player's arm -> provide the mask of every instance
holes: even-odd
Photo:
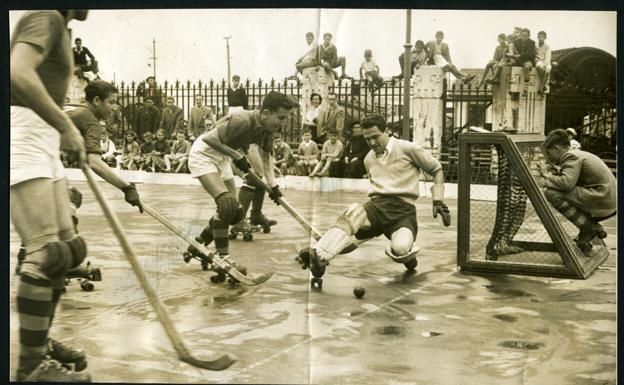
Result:
[[[77,154],[79,164],[85,163],[86,157],[84,147],[84,142],[80,133],[71,120],[56,104],[45,88],[36,70],[44,59],[44,55],[36,46],[26,43],[18,42],[11,51],[10,58],[10,80],[11,90],[23,103],[62,135],[62,148]]]
[[[220,153],[230,157],[238,168],[245,173],[247,173],[251,167],[245,156],[231,147],[224,143],[231,118],[229,118],[218,121],[215,128],[200,137],[206,144]]]

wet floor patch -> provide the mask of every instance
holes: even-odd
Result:
[[[526,350],[537,350],[544,346],[544,344],[540,342],[528,342],[512,340],[508,340],[500,343],[498,345],[503,347],[515,349]]]
[[[406,333],[405,328],[398,326],[390,325],[386,325],[388,326],[379,327],[375,329],[375,334],[381,335],[392,336],[405,336]]]
[[[518,289],[509,288],[493,285],[483,285],[487,290],[493,293],[502,295],[506,296],[517,297],[531,297],[534,295]]]
[[[402,299],[395,301],[395,303],[400,304],[408,304],[406,305],[416,304],[416,301],[412,299],[406,298],[404,299]]]
[[[510,315],[504,314],[495,314],[493,317],[502,321],[507,322],[516,322],[518,319],[518,317]]]

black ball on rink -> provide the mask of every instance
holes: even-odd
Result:
[[[353,295],[354,293],[355,297],[359,299],[363,297],[365,293],[365,288],[360,286],[356,286],[353,290]]]

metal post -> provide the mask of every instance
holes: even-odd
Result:
[[[157,59],[156,55],[156,51],[155,38],[153,38],[153,48],[152,57],[149,59],[152,59],[153,63],[153,76],[156,80],[156,59]]]
[[[230,59],[230,55],[229,38],[230,40],[231,36],[226,36],[228,37],[223,37],[226,41],[227,61],[227,83],[228,87],[230,86],[231,72]]]
[[[411,26],[411,11],[409,8],[406,12],[406,42],[404,45],[405,50],[404,59],[403,78],[404,82],[403,103],[403,120],[402,139],[409,140],[410,132],[410,118],[409,113],[411,100],[410,99],[411,94],[410,90],[411,68]]]

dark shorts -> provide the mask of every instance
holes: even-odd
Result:
[[[367,218],[371,224],[371,228],[358,230],[354,236],[358,239],[366,239],[376,237],[383,234],[389,239],[391,239],[391,235],[401,227],[405,227],[412,231],[415,240],[418,228],[417,223],[415,206],[397,197],[374,197],[367,201],[363,206],[367,214]]]

